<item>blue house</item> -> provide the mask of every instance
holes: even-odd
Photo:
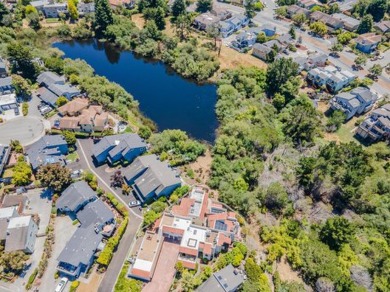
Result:
[[[276,27],[268,24],[264,24],[263,26],[250,28],[247,30],[254,33],[257,35],[261,33],[262,32],[268,37],[274,36],[276,33]]]
[[[40,166],[50,164],[59,163],[64,166],[66,163],[65,155],[68,154],[68,145],[63,136],[59,135],[45,135],[39,140],[33,144],[27,147],[25,151],[28,157],[28,159],[32,167],[33,171],[36,171]]]
[[[356,48],[361,51],[369,54],[375,51],[381,41],[381,36],[374,33],[367,33],[359,36],[356,40]]]
[[[56,202],[57,209],[61,212],[71,212],[76,213],[86,205],[91,202],[95,201],[98,198],[97,195],[85,181],[79,181],[72,184],[63,191],[61,196]]]
[[[133,160],[138,156],[144,153],[147,149],[147,145],[141,137],[136,134],[129,134],[122,134],[107,136],[103,138],[93,147],[92,156],[96,163],[99,164],[105,163],[106,161],[110,164],[116,163],[120,161],[127,161],[131,162]]]
[[[179,174],[169,166],[167,162],[161,161],[155,154],[151,155],[141,156],[135,159],[133,163],[124,171],[124,177],[127,184],[131,185],[136,196],[143,202],[154,198],[158,198],[164,196],[169,196],[176,188],[181,186],[181,180]]]

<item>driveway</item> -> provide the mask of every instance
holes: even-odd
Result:
[[[175,273],[175,266],[179,252],[179,244],[164,241],[160,254],[153,277],[151,282],[145,285],[145,287],[141,290],[144,292],[168,292],[171,286]]]
[[[9,144],[11,140],[19,140],[22,145],[25,146],[33,143],[41,138],[45,133],[44,122],[40,119],[36,117],[19,117],[4,123],[0,125],[0,144]]]
[[[108,292],[113,291],[117,278],[126,259],[133,243],[136,238],[136,235],[142,222],[142,216],[133,209],[128,208],[129,212],[129,223],[118,247],[99,287],[99,292]],[[107,192],[113,193],[124,205],[129,206],[124,199],[130,200],[132,199],[121,194],[120,190],[115,190],[110,187],[110,175],[112,174],[106,172],[106,166],[95,167],[92,161],[91,153],[93,141],[90,139],[79,139],[77,142],[77,150],[80,160],[79,159],[80,168],[91,171],[97,178],[99,186]]]
[[[39,287],[39,291],[46,292],[54,291],[61,278],[55,279],[54,276],[56,272],[57,263],[57,258],[64,248],[66,244],[70,239],[77,228],[77,226],[72,224],[72,220],[67,216],[60,216],[55,219],[55,228],[54,226],[55,234],[55,243],[53,247],[52,255],[49,259],[47,268],[41,280],[41,284]],[[68,283],[64,291],[68,291],[70,287],[70,283]]]

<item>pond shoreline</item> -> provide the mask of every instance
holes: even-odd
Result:
[[[57,41],[53,42],[52,46],[64,52],[66,58],[84,60],[95,70],[95,74],[105,77],[109,80],[120,85],[138,101],[140,112],[157,124],[159,131],[167,129],[180,129],[186,131],[189,136],[209,144],[214,144],[218,123],[215,112],[215,105],[217,100],[215,84],[209,81],[200,83],[194,80],[183,77],[173,69],[162,61],[157,59],[151,59],[140,56],[133,51],[121,50],[107,42],[101,42],[95,39],[88,40],[77,40]]]

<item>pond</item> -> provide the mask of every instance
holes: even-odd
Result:
[[[216,84],[199,84],[181,77],[161,62],[148,60],[137,56],[131,52],[121,52],[109,46],[99,43],[93,39],[88,41],[75,41],[56,43],[52,45],[63,51],[66,57],[74,59],[83,59],[95,69],[96,74],[104,76],[108,79],[121,85],[139,101],[141,111],[156,123],[160,131],[167,129],[180,129],[186,131],[191,137],[213,143],[215,138],[215,132],[218,125],[215,113],[216,95]]]

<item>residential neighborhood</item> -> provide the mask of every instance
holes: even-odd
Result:
[[[224,1],[220,0],[171,1],[131,0],[60,1],[54,0],[24,1],[6,0],[0,3],[0,291],[112,292],[261,291],[390,291],[388,261],[390,257],[389,216],[390,174],[390,2],[383,0],[347,0],[343,1],[285,0]]]

